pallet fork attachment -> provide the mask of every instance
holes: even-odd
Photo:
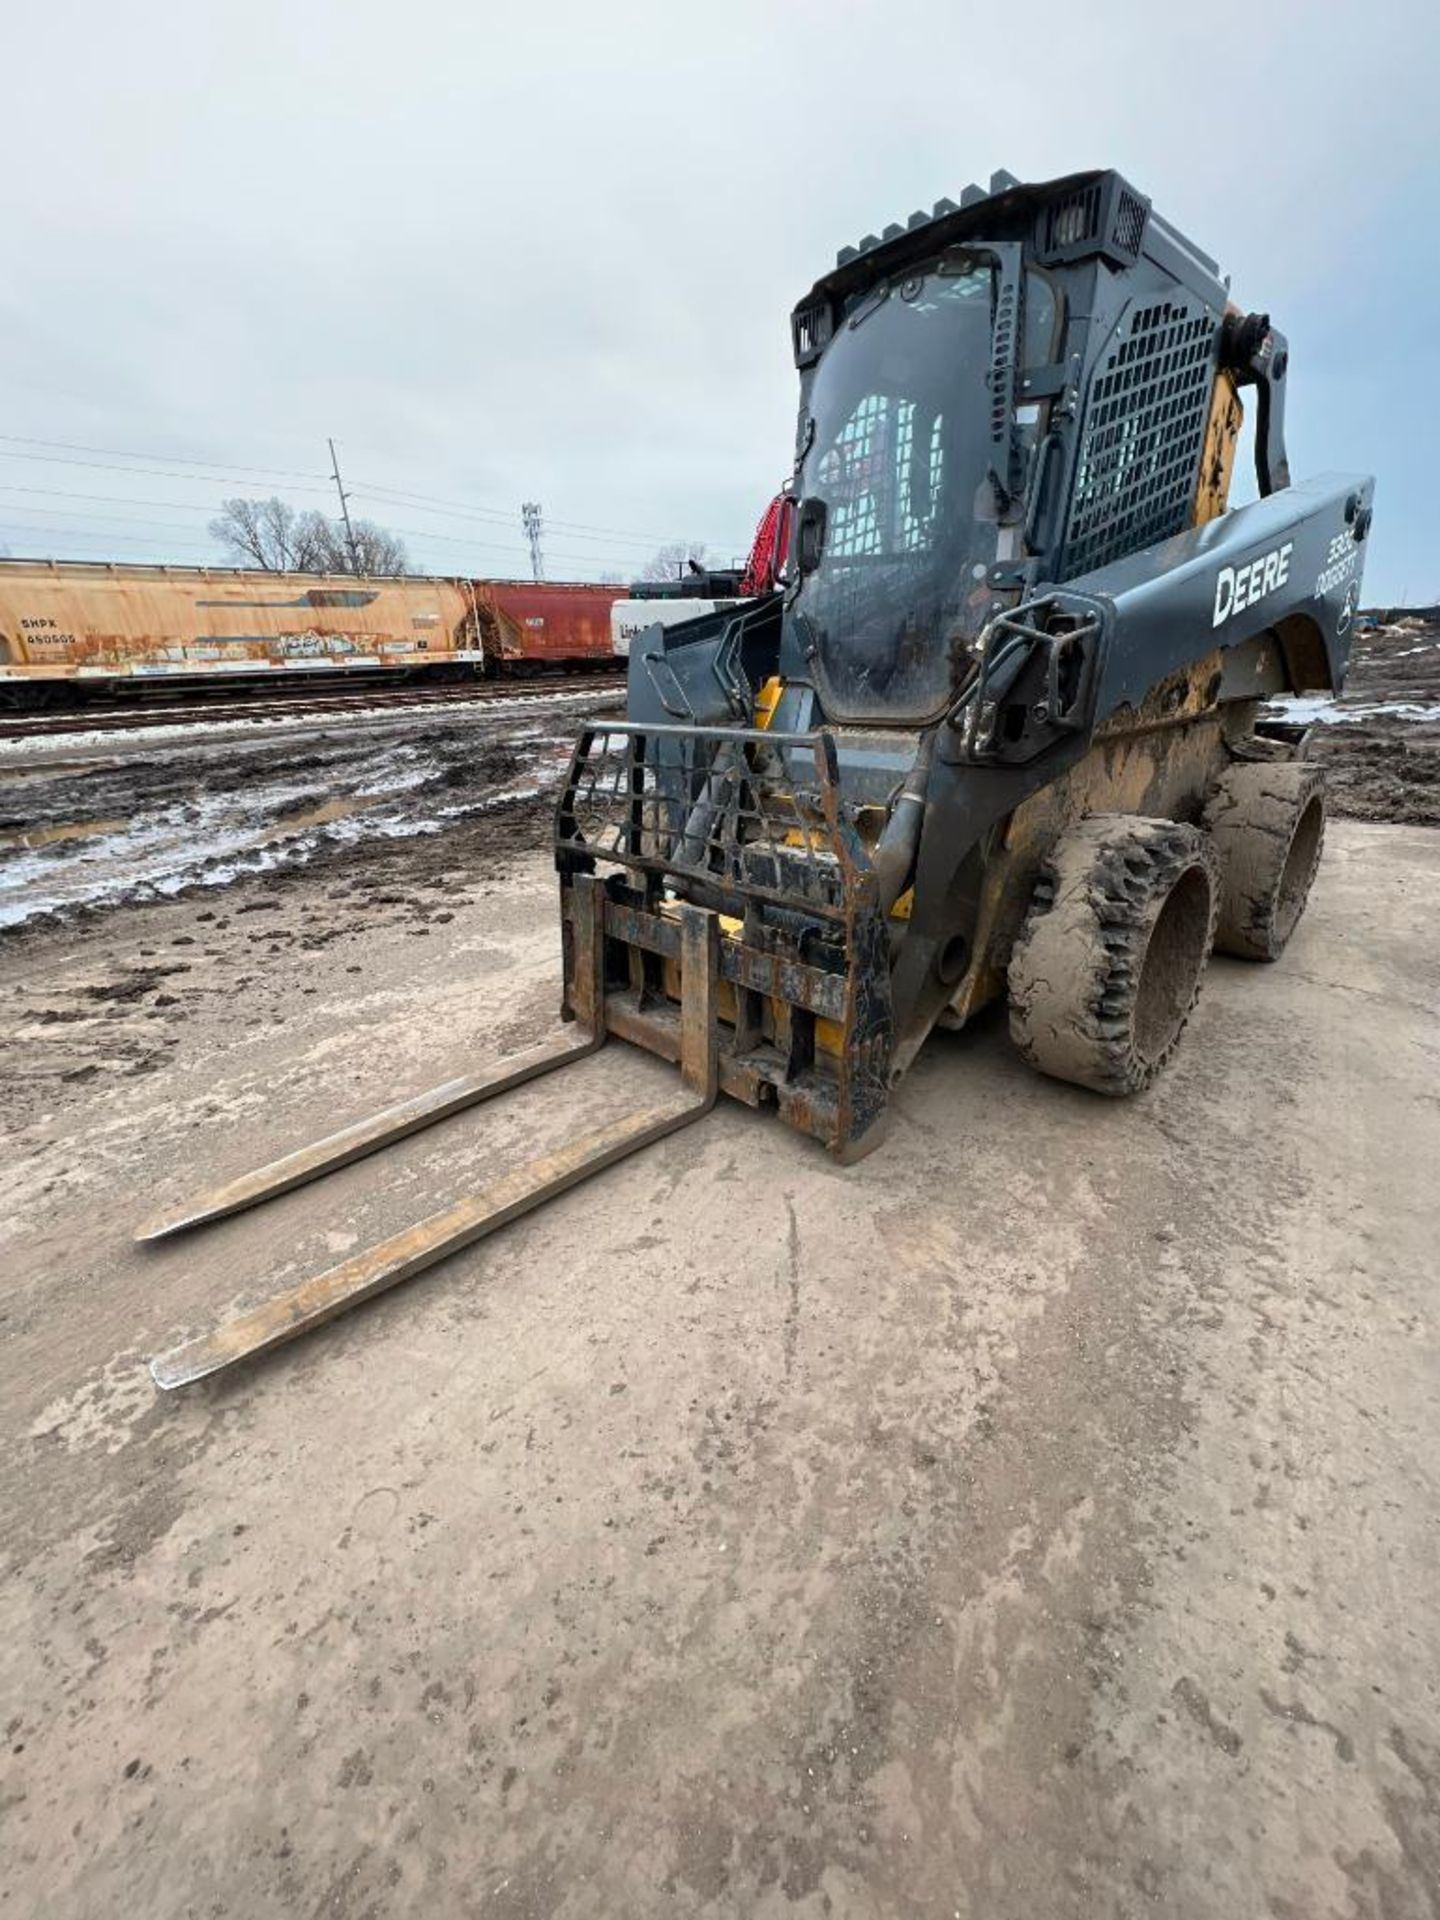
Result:
[[[699,1118],[714,1105],[718,1088],[718,923],[713,910],[687,905],[680,909],[682,1005],[680,1083],[666,1099],[617,1119],[517,1168],[468,1197],[213,1330],[151,1360],[150,1370],[157,1387],[175,1389],[284,1343],[492,1233],[593,1175]],[[240,1211],[413,1134],[424,1127],[597,1050],[607,1038],[604,971],[605,899],[602,883],[588,876],[575,882],[576,942],[570,1001],[579,1036],[532,1051],[488,1074],[449,1081],[197,1198],[180,1212],[148,1224],[136,1238],[149,1241]]]

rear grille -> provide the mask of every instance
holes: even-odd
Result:
[[[1147,216],[1146,204],[1131,193],[1121,190],[1114,218],[1112,238],[1118,249],[1138,257],[1143,239]]]
[[[1189,303],[1160,301],[1136,310],[1093,382],[1085,416],[1060,579],[1071,579],[1180,531],[1189,524],[1212,387],[1217,324],[1206,309]]]

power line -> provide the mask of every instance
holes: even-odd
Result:
[[[3,502],[0,506],[0,520],[20,514],[28,516],[59,516],[63,518],[79,518],[88,523],[96,521],[111,523],[138,525],[183,533],[194,533],[194,525],[151,519],[146,516],[116,515],[87,511],[82,514],[68,515],[61,509],[50,507],[37,508]]]
[[[397,510],[420,513],[454,521],[473,520],[486,531],[514,525],[514,515],[465,514],[422,507],[416,501],[382,496],[372,489],[353,488],[350,497],[368,502],[372,510],[387,517]],[[656,542],[649,536],[600,535],[578,532],[565,523],[551,521],[547,515],[544,524],[547,533],[559,531],[561,535],[584,544],[613,548],[617,543],[653,552]]]
[[[47,525],[15,529],[22,536],[37,535],[101,548],[106,544],[137,544],[160,548],[183,547],[213,554],[221,543],[173,536],[159,537],[149,534],[120,534],[108,530],[97,531],[85,527],[69,528]],[[453,536],[436,535],[409,528],[394,528],[394,532],[409,538],[500,554],[514,563],[518,574],[523,569],[527,555],[522,547]],[[592,571],[597,565],[596,556],[564,553],[555,556],[561,563]],[[148,525],[166,536],[170,523],[130,520],[129,524]],[[54,510],[11,508],[11,512],[41,513]],[[126,520],[125,516],[87,516],[93,518]],[[623,565],[612,569],[623,574],[627,571]],[[181,534],[190,530],[176,527]]]
[[[230,474],[247,473],[304,479],[323,479],[323,475],[307,470],[291,470],[204,461],[185,457],[92,446],[80,443],[55,442],[10,434],[0,434],[0,440],[10,444],[45,447],[65,451],[103,454],[125,459],[150,460],[168,464],[203,467]]]
[[[88,460],[70,460],[51,454],[26,453],[0,448],[0,459],[7,459],[58,465],[73,468],[85,468],[148,475],[172,480],[189,477],[157,468],[134,466],[117,466],[111,462]],[[325,493],[329,491],[328,485],[302,485],[293,490]],[[239,469],[217,469],[217,475],[237,480]],[[214,484],[209,478],[196,475],[195,483]]]
[[[213,513],[213,506],[193,502],[153,501],[127,496],[97,495],[70,489],[59,490],[0,485],[0,493],[19,493],[36,497],[98,501],[111,504],[146,505],[193,512]]]
[[[27,529],[22,532],[71,543],[93,546],[101,543],[138,544],[149,547],[163,546],[172,547],[181,546],[208,553],[215,552],[211,542],[180,540],[157,541],[146,535],[105,533],[98,538],[85,532],[45,526]]]
[[[448,536],[402,526],[395,526],[388,530],[405,538],[425,543],[447,544],[467,550],[504,553],[526,565],[529,560],[528,549],[512,544],[497,543],[454,535]],[[565,552],[549,556],[564,563],[592,569],[603,564],[604,557],[591,554],[581,555]],[[625,574],[630,568],[622,559],[612,570]]]
[[[157,519],[150,515],[113,515],[87,506],[76,510],[78,516],[88,521],[137,520],[146,525],[170,526],[182,531],[193,532],[198,530],[193,523],[183,523]],[[18,514],[49,516],[58,515],[70,517],[63,506],[49,505],[35,507],[18,502],[0,501],[0,517]],[[148,503],[126,499],[116,496],[99,496],[99,498],[113,500],[114,504],[171,506],[180,507],[183,503]],[[60,494],[59,499],[82,499],[88,496]]]
[[[213,508],[192,503],[138,499],[131,496],[97,495],[81,491],[27,488],[0,485],[0,493],[16,493],[53,500],[79,500],[109,504],[150,506],[170,510],[210,513]],[[526,557],[526,550],[519,540],[497,543],[470,536],[445,535],[429,529],[395,526],[389,531],[423,543],[445,544],[468,549],[502,552],[522,563]],[[138,521],[132,516],[108,516],[87,511],[84,515],[72,516],[90,520],[118,520],[164,528],[174,523],[177,531],[190,531],[177,523]],[[603,556],[566,553],[555,556],[567,564],[593,568],[603,563]],[[12,513],[64,515],[63,510],[48,506],[41,509],[12,505],[0,510]],[[622,560],[616,570],[627,572],[627,564]]]
[[[404,504],[425,503],[446,509],[461,516],[511,523],[511,512],[444,500],[434,496],[414,494],[361,480],[353,490],[377,498],[388,496]],[[665,544],[678,538],[673,533],[661,534],[601,527],[590,523],[572,523],[547,517],[547,527],[574,535],[606,535],[624,540],[628,544]],[[717,548],[724,548],[735,543],[713,542]]]
[[[508,525],[513,524],[513,509],[505,511],[472,505],[466,506],[441,501],[432,496],[413,494],[401,489],[385,487],[377,483],[368,483],[361,480],[355,490],[376,498],[387,498],[403,504],[447,509],[446,517],[468,517],[498,521]]]
[[[404,504],[433,517],[473,520],[488,528],[514,527],[511,513],[368,484],[364,494],[385,509]],[[50,500],[69,500],[162,508],[168,511],[214,514],[215,503],[184,502],[0,483],[0,493]],[[635,547],[670,543],[670,537],[594,526],[588,523],[550,521],[547,527],[584,545],[604,546],[614,542]],[[0,446],[0,459],[33,460],[62,466],[186,480],[206,480],[200,475],[193,476],[138,466],[117,466],[102,461],[62,459],[51,455],[12,452]],[[505,553],[520,561],[526,550],[513,540],[500,544],[412,528],[392,529],[416,541],[482,548]],[[566,564],[593,570],[616,561],[616,555],[571,553],[556,556]],[[212,467],[216,473],[235,478],[242,472],[288,474],[295,470],[220,467],[218,463],[182,462],[177,457],[173,463]],[[34,441],[12,435],[0,435],[0,441],[83,450],[77,443]],[[707,543],[720,552],[743,550],[746,543]],[[15,506],[12,512],[56,512],[56,508],[30,509]],[[321,484],[297,490],[324,493],[329,489]],[[636,563],[621,560],[615,570],[623,573]],[[84,517],[95,520],[119,518],[91,513]],[[93,448],[94,452],[120,452],[112,449]],[[348,490],[352,499],[360,493],[359,488]],[[135,524],[165,525],[141,520]]]
[[[110,471],[210,484],[210,476],[243,484],[243,476],[260,475],[306,482],[294,490],[326,494],[334,479],[311,471],[232,465],[186,458],[0,434],[0,458],[82,469]],[[505,525],[513,524],[512,511],[459,502],[362,481],[350,491],[353,496],[362,492],[384,504],[398,503],[442,509],[449,514]],[[679,536],[551,519],[550,528],[589,544],[600,537],[638,546],[673,543]],[[164,465],[115,465],[112,460],[68,459],[57,454],[10,451],[10,447],[48,447],[66,452],[107,454],[124,461],[158,461]],[[165,471],[165,466],[206,468],[205,474],[188,475]],[[707,542],[718,550],[727,550],[734,542]],[[0,488],[4,491],[27,491],[41,493],[47,490]],[[189,509],[191,503],[165,503]]]
[[[129,496],[97,495],[82,491],[31,488],[0,485],[0,493],[15,493],[52,500],[72,500],[110,504],[150,506],[168,510],[213,513],[213,507],[189,503],[142,499]],[[522,556],[525,550],[518,539],[499,545],[470,537],[448,536],[429,530],[395,526],[392,531],[417,540],[471,547],[477,546]],[[16,505],[0,508],[0,512],[35,514],[63,514],[63,510],[48,506],[39,509]],[[88,520],[135,519],[135,516],[110,516],[87,511],[82,517]],[[137,523],[161,527],[174,524],[179,531],[189,531],[178,523],[155,522],[142,520]],[[587,563],[595,564],[593,555]],[[568,555],[573,560],[580,556]]]
[[[558,532],[561,536],[588,545],[611,548],[619,544],[652,553],[657,545],[684,544],[678,536],[661,536],[580,531],[574,524],[553,520],[547,515],[544,522],[547,533]],[[350,496],[368,501],[374,510],[388,515],[397,509],[430,514],[443,519],[458,520],[473,519],[486,528],[513,525],[513,515],[472,514],[422,507],[412,500],[383,496],[373,489],[353,488]],[[733,542],[705,542],[706,548],[716,551],[731,550]]]

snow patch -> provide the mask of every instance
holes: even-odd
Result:
[[[1278,698],[1268,703],[1267,711],[1271,717],[1299,724],[1341,725],[1380,718],[1394,718],[1415,721],[1440,720],[1440,703],[1424,704],[1402,701],[1390,701],[1348,704],[1328,695],[1315,694]]]

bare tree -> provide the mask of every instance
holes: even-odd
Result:
[[[331,571],[355,571],[367,575],[392,575],[406,572],[407,554],[403,540],[368,520],[352,520],[353,554],[343,526],[333,521],[324,522],[328,535],[327,551]]]
[[[297,564],[298,570],[321,572],[349,571],[348,556],[344,565],[336,564],[330,523],[322,513],[315,509],[308,509],[296,516],[294,532],[294,549],[298,557]]]
[[[241,565],[252,565],[268,571],[303,570],[315,563],[312,542],[303,523],[318,516],[302,515],[279,497],[260,500],[235,497],[223,501],[221,514],[209,523],[209,531]]]
[[[676,580],[692,565],[702,568],[706,565],[708,550],[704,542],[697,541],[680,541],[666,544],[659,549],[651,560],[642,567],[639,578],[646,581],[662,582]]]
[[[263,500],[232,498],[222,502],[222,513],[209,523],[209,532],[240,563],[271,571],[395,574],[406,570],[407,554],[402,540],[366,520],[353,521],[354,555],[342,526],[314,509],[300,511],[274,496]]]

